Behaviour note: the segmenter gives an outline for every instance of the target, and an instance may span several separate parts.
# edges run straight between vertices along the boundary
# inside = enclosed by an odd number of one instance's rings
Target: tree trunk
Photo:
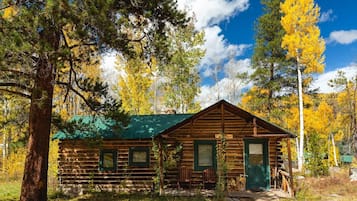
[[[32,92],[29,120],[29,137],[27,155],[26,157],[24,174],[22,184],[20,200],[23,201],[43,201],[47,200],[47,179],[48,161],[49,143],[51,119],[54,77],[53,74],[53,67],[46,58],[41,58],[38,67]]]
[[[5,169],[6,166],[5,163],[6,165],[6,155],[7,157],[6,150],[7,145],[6,138],[6,132],[3,133],[3,137],[2,152],[2,172],[5,176],[6,174],[7,175],[5,171],[6,167]],[[6,180],[7,180],[7,176],[6,176]]]
[[[298,170],[301,171],[303,167],[304,161],[304,155],[303,157],[304,149],[304,123],[303,104],[303,99],[302,80],[302,75],[299,62],[297,63],[298,81],[298,90],[299,108],[299,130],[300,136],[299,143],[298,162]]]
[[[337,157],[335,145],[334,136],[331,132],[332,147],[333,149],[334,160],[335,166],[338,167]]]
[[[3,155],[2,160],[2,171],[6,178],[6,182],[8,180],[8,176],[5,169],[6,169],[7,157],[9,152],[8,147],[9,149],[8,143],[9,145],[8,138],[10,137],[7,137],[5,129],[3,128],[3,138],[2,155]],[[3,115],[5,118],[7,122],[8,119],[8,103],[6,97],[4,100],[4,105],[3,110],[4,108]],[[11,132],[11,131],[12,130],[8,131]]]
[[[273,90],[271,84],[268,89],[268,102],[267,106],[268,112],[268,120],[270,120],[271,116],[271,111],[273,107],[272,101],[273,99]],[[274,81],[274,63],[270,63],[270,73],[269,84]]]

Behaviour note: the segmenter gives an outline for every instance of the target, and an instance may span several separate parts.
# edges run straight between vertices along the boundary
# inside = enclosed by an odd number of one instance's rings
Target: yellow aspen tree
[[[301,172],[304,162],[304,122],[303,105],[302,72],[307,74],[312,73],[321,73],[324,69],[324,58],[323,53],[325,49],[325,44],[323,40],[320,36],[320,31],[317,25],[320,13],[318,5],[314,4],[314,0],[285,0],[285,2],[280,5],[281,12],[283,13],[283,17],[281,19],[281,23],[286,33],[283,37],[282,42],[282,47],[287,50],[287,57],[296,59],[296,66],[298,77],[299,114],[299,129],[298,164],[298,168]]]
[[[260,97],[267,97],[269,93],[269,91],[265,89],[257,87],[258,86],[253,86],[248,92],[244,94],[241,100],[241,106],[246,110],[253,113],[258,116],[267,119],[269,114],[267,112],[265,108],[261,107],[262,104],[261,103],[262,101],[258,98],[257,98],[255,94],[259,94]]]
[[[127,61],[124,65],[120,65],[119,61],[117,61],[117,68],[121,74],[119,77],[119,95],[121,99],[123,109],[127,112],[132,115],[137,115],[148,114],[152,113],[152,104],[150,101],[153,97],[153,93],[150,89],[153,82],[152,73],[155,67],[151,66],[151,67],[139,58],[135,58]]]
[[[337,152],[336,149],[334,131],[336,127],[335,116],[332,106],[328,104],[325,100],[323,100],[318,107],[315,116],[320,117],[319,120],[320,123],[317,126],[318,132],[321,136],[327,140],[327,142],[328,146],[332,148],[332,156],[334,157],[328,157],[330,162],[331,163],[335,166],[338,166],[337,156]],[[328,150],[329,156],[331,152],[329,148]],[[331,147],[330,144],[330,139],[331,141]]]

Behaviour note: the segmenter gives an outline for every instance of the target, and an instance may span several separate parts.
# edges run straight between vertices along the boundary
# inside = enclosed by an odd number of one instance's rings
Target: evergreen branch
[[[66,45],[67,47],[72,50],[74,48],[82,46],[94,46],[98,43],[87,43],[77,44],[70,46],[68,46],[68,44],[66,40],[65,39]]]
[[[147,33],[143,32],[143,36],[139,37],[141,38],[135,39],[127,39],[127,42],[136,42],[141,43],[143,39],[147,37]]]
[[[87,91],[87,89],[86,89],[80,85],[80,83],[78,81],[77,76],[77,72],[73,69],[75,68],[71,68],[71,70],[74,74],[74,80],[78,88],[84,91]]]
[[[15,5],[20,6],[28,2],[27,0],[26,1],[20,0],[18,0],[14,3],[16,4],[11,4],[11,3],[6,6],[0,8],[0,10],[5,10],[5,9]],[[45,3],[40,2],[43,4]]]
[[[1,7],[0,10],[4,10],[14,5],[10,4],[4,7]]]
[[[60,85],[66,86],[66,87],[80,97],[86,104],[91,110],[96,111],[97,111],[88,101],[80,92],[72,87],[73,86],[69,84],[69,83],[57,81],[56,83]]]
[[[1,89],[0,87],[0,92],[4,92],[6,93],[13,94],[26,98],[31,99],[31,96],[27,94],[17,91],[14,91],[6,89]]]
[[[4,69],[0,69],[0,71],[13,73],[15,74],[22,75],[26,76],[30,78],[34,78],[34,74],[21,71],[12,69],[2,68]]]
[[[69,80],[67,84],[67,88],[66,93],[64,99],[63,103],[64,102],[65,102],[68,96],[70,90],[69,89],[72,78],[72,71],[75,71],[73,70],[74,65],[73,60],[72,53],[71,51],[69,61],[70,65]],[[66,47],[70,49],[69,44],[65,36],[65,32],[64,34],[63,28],[61,31],[64,41]]]

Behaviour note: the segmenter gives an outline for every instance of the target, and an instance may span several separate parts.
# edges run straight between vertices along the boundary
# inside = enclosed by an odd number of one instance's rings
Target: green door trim
[[[249,149],[249,144],[262,144],[263,146],[263,170],[265,174],[265,175],[262,176],[265,184],[262,184],[261,187],[262,188],[265,190],[269,190],[270,188],[270,173],[269,156],[268,143],[268,139],[254,139],[248,138],[250,139],[244,139],[244,166],[245,174],[247,175],[246,182],[246,190],[251,189],[251,186],[247,185],[250,183],[248,181],[252,175],[249,175],[248,171],[249,159],[248,151]]]

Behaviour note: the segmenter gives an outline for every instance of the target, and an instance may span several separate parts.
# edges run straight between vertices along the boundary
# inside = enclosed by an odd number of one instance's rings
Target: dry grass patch
[[[349,178],[349,174],[348,169],[342,169],[338,172],[334,173],[330,176],[316,178],[312,177],[308,177],[302,180],[299,180],[297,184],[297,200],[337,200],[341,201],[346,200],[352,201],[353,200],[357,200],[357,182],[351,182]]]

